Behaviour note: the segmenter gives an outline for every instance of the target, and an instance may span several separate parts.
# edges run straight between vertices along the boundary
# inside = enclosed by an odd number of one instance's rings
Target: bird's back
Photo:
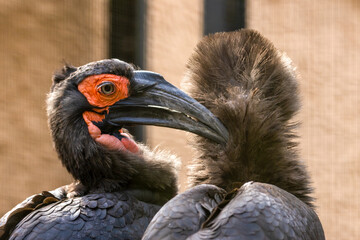
[[[250,239],[248,240],[260,239],[325,239],[321,224],[315,212],[304,203],[293,195],[273,185],[261,183],[249,182],[241,187],[233,198],[225,206],[215,209],[206,222],[204,222],[200,230],[186,239],[192,240],[207,239]]]
[[[194,240],[217,239],[240,240],[281,239],[312,239],[314,240],[325,239],[323,230],[320,222],[314,210],[310,208],[303,202],[291,194],[273,185],[254,182],[248,182],[241,187],[225,195],[225,191],[215,186],[205,184],[197,186],[175,197],[162,207],[148,227],[142,240]]]
[[[90,194],[80,197],[68,198],[46,206],[32,212],[23,219],[17,226],[12,233],[10,239],[14,239],[18,240],[23,239],[140,239],[147,226],[160,207],[155,205],[143,202],[124,192],[116,192],[112,193],[98,193]]]

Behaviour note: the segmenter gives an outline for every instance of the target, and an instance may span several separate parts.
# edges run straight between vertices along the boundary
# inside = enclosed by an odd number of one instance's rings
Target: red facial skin
[[[78,89],[87,99],[90,104],[100,108],[93,108],[94,112],[88,111],[83,113],[83,117],[88,126],[90,136],[98,143],[110,150],[129,151],[133,153],[138,153],[139,149],[136,143],[130,138],[128,134],[122,132],[122,130],[119,130],[120,134],[126,136],[120,140],[114,136],[107,134],[102,134],[100,129],[92,123],[92,121],[101,122],[106,116],[100,112],[108,111],[109,106],[124,98],[128,97],[128,91],[129,81],[126,77],[109,74],[101,74],[87,77],[78,85]],[[111,85],[113,91],[105,92],[102,90],[103,83]]]

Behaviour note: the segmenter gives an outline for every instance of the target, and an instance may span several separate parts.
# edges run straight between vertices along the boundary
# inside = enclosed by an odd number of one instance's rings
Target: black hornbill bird
[[[6,214],[0,221],[0,239],[140,239],[150,221],[160,207],[177,193],[176,172],[174,164],[177,158],[168,153],[157,150],[152,151],[144,145],[135,142],[122,126],[126,125],[147,124],[181,129],[198,134],[221,144],[226,144],[228,134],[221,122],[207,109],[192,98],[167,82],[159,74],[147,71],[136,70],[129,64],[116,59],[110,59],[90,63],[80,67],[65,66],[62,70],[54,75],[51,89],[47,99],[47,111],[52,138],[59,157],[63,164],[77,182],[49,192],[45,192],[30,197]]]
[[[289,58],[274,47],[272,43],[253,30],[243,30],[227,33],[218,33],[205,37],[197,46],[188,63],[185,79],[190,85],[190,95],[200,102],[219,118],[229,132],[229,139],[225,145],[200,137],[195,137],[193,144],[198,156],[190,164],[189,182],[194,187],[175,197],[162,207],[150,223],[142,240],[159,239],[308,239],[318,240],[325,239],[321,223],[314,210],[313,199],[310,195],[312,191],[308,174],[298,155],[295,129],[297,125],[292,118],[299,108],[297,76]]]

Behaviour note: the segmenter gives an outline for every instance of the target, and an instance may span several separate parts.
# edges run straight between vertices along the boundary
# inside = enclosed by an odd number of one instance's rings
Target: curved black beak
[[[169,83],[160,75],[156,73],[148,71],[134,71],[134,77],[130,81],[130,93],[128,98],[119,101],[109,108],[109,111],[102,123],[115,127],[126,125],[152,125],[180,129],[194,133],[212,140],[218,143],[225,144],[228,139],[228,131],[218,119],[205,107],[179,89]]]

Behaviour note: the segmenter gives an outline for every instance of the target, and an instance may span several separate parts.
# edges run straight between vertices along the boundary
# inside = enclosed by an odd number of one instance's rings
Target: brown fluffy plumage
[[[204,38],[198,45],[187,66],[186,80],[191,79],[191,88],[190,92],[193,97],[212,111],[223,122],[230,134],[230,140],[225,147],[205,139],[196,138],[193,144],[198,153],[198,158],[194,159],[190,167],[189,181],[192,186],[205,183],[213,184],[229,191],[235,187],[239,187],[249,181],[253,181],[273,184],[291,193],[312,207],[311,189],[308,174],[304,166],[299,160],[296,148],[296,135],[294,131],[297,126],[292,119],[300,107],[298,93],[297,76],[289,58],[275,48],[272,43],[253,30],[241,30],[230,33],[217,33]]]
[[[256,31],[246,29],[234,32],[218,33],[204,38],[198,45],[188,64],[186,79],[190,85],[192,96],[209,108],[221,121],[229,131],[229,140],[225,146],[197,136],[193,144],[199,155],[191,162],[189,178],[192,188],[178,195],[165,204],[153,218],[144,234],[143,239],[205,239],[311,239],[316,240],[325,239],[324,232],[320,221],[313,208],[309,178],[304,165],[300,162],[296,149],[297,144],[295,130],[297,124],[293,122],[292,118],[299,108],[298,91],[295,72],[290,60]]]

